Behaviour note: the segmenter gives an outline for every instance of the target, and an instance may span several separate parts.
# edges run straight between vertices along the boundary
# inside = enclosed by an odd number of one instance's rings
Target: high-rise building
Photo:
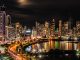
[[[11,22],[11,17],[12,16],[8,15],[6,17],[6,23],[5,21],[6,26],[11,25],[12,25]]]
[[[48,39],[49,36],[49,24],[46,20],[45,22],[45,34]]]
[[[69,26],[68,21],[65,21],[63,24],[63,35],[67,35],[68,34]]]
[[[6,26],[5,31],[6,35],[4,36],[6,36],[6,40],[15,40],[16,35],[15,30],[15,28],[10,25],[8,26]]]
[[[12,28],[11,19],[10,15],[6,15],[6,19],[5,26],[5,35],[6,39],[5,37],[6,40],[11,40],[15,39],[16,35],[15,32],[15,28],[13,26]]]
[[[42,24],[38,22],[36,22],[36,25],[37,37],[41,37],[44,36],[43,30],[44,32],[44,24]]]
[[[63,21],[59,20],[59,32],[58,36],[61,36],[62,30],[62,22]]]
[[[50,35],[53,36],[54,36],[55,32],[55,20],[53,19],[50,24]]]
[[[40,27],[40,23],[36,22],[36,26],[37,34],[38,36],[40,32],[39,33]]]
[[[80,21],[76,21],[76,27],[78,35],[80,35]]]
[[[6,39],[5,38],[5,29],[6,17],[6,12],[4,11],[0,11],[0,37],[3,37],[2,40]]]
[[[16,30],[15,28],[16,32],[16,38],[21,38],[22,29],[22,25],[18,22],[15,24],[15,26]]]
[[[34,39],[38,38],[37,37],[37,32],[35,28],[33,26],[31,38]]]

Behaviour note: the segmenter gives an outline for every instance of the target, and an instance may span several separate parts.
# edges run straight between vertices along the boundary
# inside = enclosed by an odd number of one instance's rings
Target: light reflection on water
[[[46,55],[40,53],[42,53],[49,52],[51,49],[56,50],[56,49],[63,50],[78,50],[76,49],[80,50],[80,43],[78,42],[79,43],[74,43],[67,41],[48,41],[50,42],[38,43],[34,44],[29,47],[30,51],[29,49],[30,53],[36,53],[36,55],[32,55],[30,56],[31,60],[46,60],[47,59],[49,60],[50,58],[48,59],[48,56],[49,55],[44,54]],[[72,58],[71,56],[70,60]],[[55,60],[54,57],[53,59]],[[27,50],[26,52],[28,52]],[[64,59],[63,58],[63,60],[64,60]]]
[[[79,43],[74,43],[66,41],[48,41],[50,42],[38,43],[34,44],[28,47],[28,50],[25,51],[28,51],[29,49],[30,52],[35,53],[47,52],[51,49],[55,49],[53,50],[57,49],[62,50],[78,50],[76,49],[80,50],[80,43],[78,42]]]

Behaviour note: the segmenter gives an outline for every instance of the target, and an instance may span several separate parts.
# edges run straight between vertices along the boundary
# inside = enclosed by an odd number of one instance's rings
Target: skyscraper
[[[68,21],[65,21],[63,24],[63,35],[67,35],[68,33],[69,26]]]
[[[0,11],[0,36],[4,38],[3,39],[5,38],[5,29],[6,17],[6,12],[4,11]]]
[[[49,24],[46,20],[45,22],[45,32],[47,39],[49,36]]]
[[[22,24],[21,26],[19,22],[18,21],[15,25],[16,31],[16,38],[20,38],[21,37],[22,29]]]
[[[50,24],[50,35],[53,36],[54,36],[55,32],[55,20],[53,19]]]
[[[62,22],[63,21],[59,20],[59,32],[58,36],[61,36],[62,30]]]
[[[15,28],[10,25],[8,26],[6,26],[5,31],[6,34],[5,35],[8,41],[9,40],[15,40],[16,35],[15,30]]]
[[[76,24],[77,32],[80,36],[80,21],[76,21]]]

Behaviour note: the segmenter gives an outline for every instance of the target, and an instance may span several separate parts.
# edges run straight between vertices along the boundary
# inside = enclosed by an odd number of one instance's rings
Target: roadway
[[[27,57],[20,53],[20,54],[16,52],[16,48],[20,45],[18,44],[12,44],[14,45],[10,45],[8,49],[8,54],[9,52],[10,56],[12,56],[14,60],[29,60]]]

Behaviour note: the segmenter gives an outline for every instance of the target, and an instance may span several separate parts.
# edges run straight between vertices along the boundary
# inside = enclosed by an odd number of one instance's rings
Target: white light
[[[43,55],[39,55],[39,58],[43,57],[41,56]]]
[[[39,48],[39,52],[42,52],[41,48],[40,50]]]
[[[69,37],[66,37],[66,39],[69,39]]]
[[[80,54],[76,54],[78,57]]]
[[[79,49],[75,50],[78,51],[79,51]]]
[[[74,40],[77,40],[77,37],[75,37]]]
[[[32,56],[35,57],[37,56]]]
[[[31,51],[34,53],[37,51],[34,49]]]
[[[65,56],[68,56],[70,54],[65,54]]]
[[[32,31],[29,30],[25,32],[29,33]]]

